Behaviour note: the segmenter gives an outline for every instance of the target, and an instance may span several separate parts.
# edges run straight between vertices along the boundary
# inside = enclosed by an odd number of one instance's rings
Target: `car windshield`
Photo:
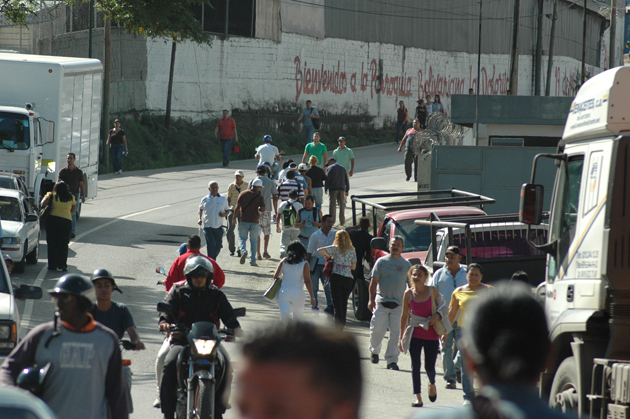
[[[15,221],[20,222],[22,221],[20,205],[16,198],[6,197],[0,197],[0,212],[1,220],[6,221]]]
[[[407,219],[407,220],[396,221],[395,235],[401,235],[405,240],[405,245],[404,252],[410,252],[427,251],[431,244],[431,231],[429,226],[422,226],[414,224],[415,219]]]
[[[16,185],[12,178],[0,177],[0,188],[9,189],[16,189]]]
[[[11,149],[17,149],[21,150],[28,149],[30,145],[29,121],[27,116],[8,112],[0,112],[0,148]]]

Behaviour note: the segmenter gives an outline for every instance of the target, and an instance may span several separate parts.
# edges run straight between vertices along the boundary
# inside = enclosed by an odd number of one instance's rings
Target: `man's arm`
[[[406,143],[407,139],[407,138],[406,134],[401,141],[397,151],[400,153]]]
[[[353,158],[351,158],[351,169],[349,173],[350,178],[353,174],[355,166],[355,159]]]
[[[238,135],[236,126],[234,126],[233,130],[234,138],[235,142],[238,142]]]
[[[302,163],[306,163],[308,156],[308,151],[305,151],[302,158]]]
[[[374,311],[375,305],[375,300],[377,289],[378,279],[373,277],[371,277],[369,287],[369,298],[368,309],[372,312]]]
[[[215,135],[215,139],[218,139],[219,129],[218,125],[217,127],[216,125],[214,133]]]
[[[80,181],[79,183],[81,194],[81,199],[84,204],[85,202],[85,186],[83,181]]]
[[[175,283],[179,281],[178,272],[180,269],[178,262],[179,260],[179,256],[173,263],[166,278],[164,284],[167,292],[168,291],[169,291],[173,285]]]
[[[52,327],[40,325],[27,334],[18,344],[16,348],[11,353],[4,361],[0,370],[0,386],[17,386],[16,381],[18,376],[23,369],[35,365],[35,359],[36,351],[43,334]]]
[[[198,213],[199,218],[198,223],[200,225],[204,224],[203,223],[202,218],[203,212],[204,211],[200,209]]]
[[[217,262],[210,258],[209,258],[213,266],[214,270],[212,282],[213,285],[220,289],[225,283],[225,274],[221,267],[217,264]]]
[[[277,215],[278,211],[278,194],[274,194],[272,197],[273,202],[274,214]]]
[[[144,344],[141,340],[136,330],[135,326],[131,326],[126,329],[126,330],[130,338],[130,341],[136,345],[136,350],[142,350],[146,349]]]

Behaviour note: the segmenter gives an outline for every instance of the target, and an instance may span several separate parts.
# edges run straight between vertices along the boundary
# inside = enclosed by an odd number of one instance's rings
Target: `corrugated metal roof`
[[[611,14],[611,5],[610,1],[600,0],[587,0],[587,9],[592,11],[596,13],[605,18],[609,19]],[[582,9],[584,3],[583,0],[563,0],[568,3],[574,4]]]

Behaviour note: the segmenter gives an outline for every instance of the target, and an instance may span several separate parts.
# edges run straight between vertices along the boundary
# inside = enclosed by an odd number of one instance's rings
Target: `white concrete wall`
[[[469,87],[476,89],[477,77],[477,55],[417,49],[385,44],[332,39],[318,39],[307,36],[283,33],[281,43],[269,40],[232,37],[227,40],[215,39],[211,47],[187,43],[178,44],[172,112],[174,116],[187,116],[197,120],[218,114],[224,107],[279,112],[293,112],[309,98],[317,108],[325,113],[340,114],[361,114],[373,116],[377,125],[394,116],[398,100],[404,100],[412,113],[416,100],[428,94],[439,94],[449,113],[451,94],[467,94]],[[165,109],[171,45],[160,40],[147,40],[147,109],[161,111]],[[505,94],[508,86],[509,55],[482,55],[481,94]],[[556,56],[552,73],[551,96],[573,96],[581,65],[577,60]],[[519,94],[524,95],[533,94],[531,56],[521,56],[519,62]],[[379,83],[379,60],[382,60],[383,85]],[[593,75],[602,70],[587,65],[587,70]],[[543,69],[542,91],[544,92],[546,60]]]

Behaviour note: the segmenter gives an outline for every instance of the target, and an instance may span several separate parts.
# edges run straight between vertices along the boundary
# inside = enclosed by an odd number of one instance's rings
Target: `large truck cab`
[[[611,387],[623,385],[610,378],[617,365],[630,368],[630,218],[630,67],[619,67],[600,74],[587,81],[577,94],[570,110],[564,132],[556,154],[542,154],[535,157],[531,183],[523,185],[521,193],[520,221],[536,226],[541,220],[543,187],[535,183],[536,163],[542,157],[556,160],[557,170],[552,199],[549,226],[548,243],[535,246],[548,252],[545,282],[538,287],[537,293],[545,307],[550,329],[554,358],[541,378],[540,386],[541,396],[560,409],[593,416],[630,414],[630,396],[623,399],[612,397]]]

